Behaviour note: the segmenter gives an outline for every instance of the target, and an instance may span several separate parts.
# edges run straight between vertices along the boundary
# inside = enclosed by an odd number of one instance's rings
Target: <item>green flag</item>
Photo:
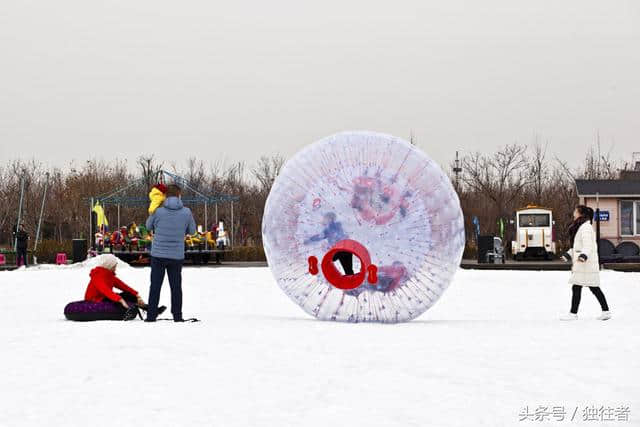
[[[501,239],[504,239],[504,232],[505,224],[503,218],[499,218],[497,222],[498,223],[499,233]]]

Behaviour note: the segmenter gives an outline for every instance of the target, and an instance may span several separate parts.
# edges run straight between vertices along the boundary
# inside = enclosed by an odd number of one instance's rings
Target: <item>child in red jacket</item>
[[[117,258],[113,255],[107,254],[101,256],[101,266],[96,267],[91,270],[90,275],[91,279],[85,293],[85,300],[89,301],[98,302],[109,300],[122,305],[125,309],[129,309],[128,301],[141,307],[146,307],[146,305],[140,296],[137,292],[115,276],[115,271],[117,267]],[[113,293],[114,287],[124,292],[121,293]]]

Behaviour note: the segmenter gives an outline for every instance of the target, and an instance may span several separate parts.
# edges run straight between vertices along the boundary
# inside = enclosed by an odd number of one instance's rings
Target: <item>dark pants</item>
[[[127,292],[124,291],[117,294],[121,296],[121,298],[122,298],[130,305],[136,305],[137,303],[137,297]]]
[[[577,314],[581,298],[582,286],[576,285],[572,285],[572,301],[570,313]],[[597,299],[603,311],[609,311],[609,308],[607,304],[606,299],[603,293],[599,287],[588,287]]]
[[[17,248],[16,253],[16,265],[19,266],[22,259],[22,265],[28,266],[28,262],[27,249],[25,248]]]
[[[224,253],[221,254],[220,252],[216,252],[215,254],[215,258],[216,264],[220,264],[220,260],[224,258]],[[220,242],[222,243],[217,244],[217,249],[220,250],[224,250],[225,246],[224,243]]]
[[[127,292],[123,291],[124,292],[117,293],[115,294],[120,296],[130,307],[136,305],[137,303],[137,297]],[[111,300],[107,298],[103,298],[103,302],[107,303],[111,303],[118,308],[121,308],[123,313],[127,310],[118,302],[114,302]]]
[[[182,319],[182,293],[181,284],[182,280],[181,273],[183,260],[170,259],[166,258],[151,257],[151,282],[149,296],[147,315],[147,320],[155,320],[158,314],[158,306],[160,297],[160,293],[166,271],[168,278],[171,291],[171,310],[174,320],[178,319]]]

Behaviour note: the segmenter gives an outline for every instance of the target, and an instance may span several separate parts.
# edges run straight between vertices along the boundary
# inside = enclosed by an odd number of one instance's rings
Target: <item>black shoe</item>
[[[161,315],[162,313],[166,311],[167,307],[165,306],[160,306],[157,311],[157,315]],[[143,305],[145,306],[140,305],[137,307],[139,307],[146,312],[148,312],[148,304]]]
[[[184,322],[184,321],[183,317],[179,316],[181,317],[174,317],[174,322]]]
[[[137,307],[133,306],[128,308],[125,312],[123,319],[125,321],[129,321],[135,319],[138,315],[139,313]]]
[[[156,319],[150,319],[148,318],[143,321],[145,322],[156,322]]]

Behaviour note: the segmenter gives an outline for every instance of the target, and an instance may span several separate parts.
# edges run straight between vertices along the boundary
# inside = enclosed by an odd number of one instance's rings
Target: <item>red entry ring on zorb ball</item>
[[[347,239],[337,243],[324,255],[321,266],[324,276],[334,287],[344,290],[349,290],[357,288],[363,283],[368,272],[375,271],[375,266],[371,265],[371,260],[368,252],[365,247],[356,241]],[[350,254],[358,258],[360,262],[360,271],[354,274],[346,275],[337,270],[334,264],[334,259],[336,255],[342,253]],[[369,279],[370,284],[375,282],[374,276],[370,275]]]
[[[368,132],[344,132],[325,138],[301,150],[284,165],[273,185],[266,203],[262,224],[263,242],[268,263],[278,284],[287,295],[306,312],[320,319],[353,322],[377,322],[392,323],[410,320],[420,315],[436,302],[449,285],[460,263],[464,246],[464,223],[458,197],[449,179],[439,166],[413,145],[393,136]]]

